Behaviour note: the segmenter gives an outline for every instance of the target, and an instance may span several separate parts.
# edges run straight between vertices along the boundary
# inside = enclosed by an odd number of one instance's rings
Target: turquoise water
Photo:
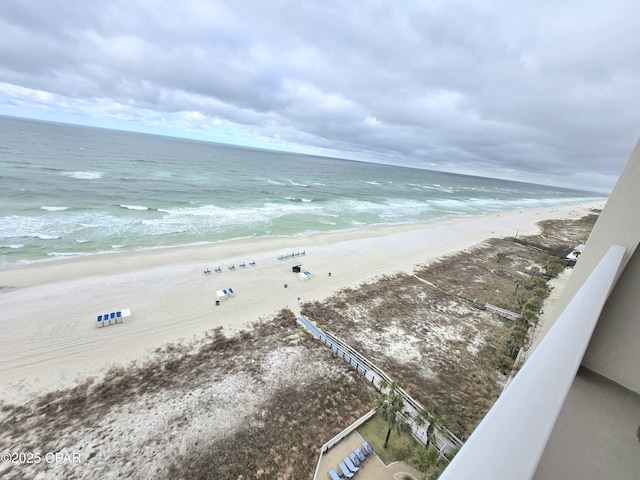
[[[210,242],[256,236],[296,235],[360,228],[374,225],[425,222],[452,216],[465,216],[535,207],[573,203],[601,198],[598,194],[529,184],[313,156],[250,149],[181,139],[0,117],[0,191],[3,200],[0,206],[0,263],[19,263],[98,253]]]

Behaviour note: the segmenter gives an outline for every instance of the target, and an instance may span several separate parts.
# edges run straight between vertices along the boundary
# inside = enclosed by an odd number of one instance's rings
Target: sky
[[[179,0],[1,0],[0,13],[0,114],[368,161],[595,190],[605,193],[612,188],[640,134],[640,2],[633,0],[547,0],[378,1],[374,0]]]

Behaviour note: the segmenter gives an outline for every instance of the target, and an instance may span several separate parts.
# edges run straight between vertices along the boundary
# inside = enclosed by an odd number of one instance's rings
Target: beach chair
[[[121,311],[117,311],[116,314],[116,323],[119,323],[117,322],[123,323],[123,320]]]
[[[222,290],[222,291],[225,296],[228,296],[229,294],[227,290],[225,289]]]
[[[256,264],[255,260],[252,261],[248,264],[251,266],[255,266]]]
[[[109,316],[109,314],[108,313],[103,315],[103,325],[104,325],[106,321],[107,326],[108,325],[110,325]]]
[[[365,460],[365,454],[358,448],[357,447],[354,451],[354,452],[359,458],[361,462]]]
[[[359,466],[361,462],[359,458],[355,453],[352,453],[348,455],[353,464],[357,467]]]
[[[340,462],[338,466],[343,476],[347,478],[353,478],[354,474],[348,469],[344,462]]]
[[[343,459],[345,464],[351,472],[356,473],[359,469],[359,468],[355,466],[355,465],[352,461],[349,456],[348,456]]]
[[[366,456],[370,454],[373,453],[373,450],[371,446],[365,441],[363,441],[362,446],[362,450]]]
[[[210,271],[208,267],[206,267],[203,271],[204,274],[206,275],[210,274]]]
[[[229,287],[228,290],[228,292],[229,296],[233,296],[234,294],[234,293],[233,289]]]
[[[331,480],[340,480],[340,478],[338,474],[336,473],[334,469],[331,469],[328,471],[328,475]]]
[[[103,317],[102,315],[98,315],[97,318],[97,325],[98,327],[102,327],[103,325]]]
[[[220,266],[219,266],[213,270],[216,271],[214,272],[221,273],[222,271],[222,270]]]
[[[230,270],[235,270],[235,264],[233,264],[227,268]]]
[[[240,264],[238,265],[242,268],[246,267],[246,265],[244,261]]]
[[[365,441],[363,441],[362,445],[365,455],[368,455],[374,452],[371,446]]]

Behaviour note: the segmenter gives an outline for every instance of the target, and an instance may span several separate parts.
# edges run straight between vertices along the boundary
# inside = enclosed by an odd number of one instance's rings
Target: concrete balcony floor
[[[573,383],[537,469],[534,480],[576,480],[595,479],[638,480],[640,476],[640,441],[638,437],[640,422],[640,396],[604,378],[581,367]]]

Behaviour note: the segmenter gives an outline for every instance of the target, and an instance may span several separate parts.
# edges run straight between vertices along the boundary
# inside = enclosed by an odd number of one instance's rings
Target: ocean
[[[75,256],[224,241],[241,238],[289,235],[305,236],[316,232],[341,231],[379,225],[429,222],[448,217],[481,215],[487,213],[575,203],[603,198],[596,193],[402,167],[231,146],[184,139],[27,120],[0,116],[0,265],[53,260]]]

